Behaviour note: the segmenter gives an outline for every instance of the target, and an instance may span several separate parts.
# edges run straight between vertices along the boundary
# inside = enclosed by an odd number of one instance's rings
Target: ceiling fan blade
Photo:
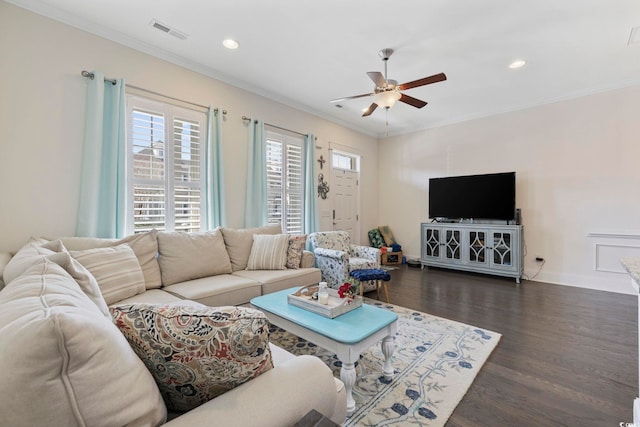
[[[346,100],[360,98],[373,95],[371,94],[373,93],[366,93],[368,94],[364,94],[346,97],[335,99],[334,99],[329,102],[333,103],[340,102]]]
[[[376,103],[372,103],[363,114],[362,117],[365,117],[370,115],[375,111],[378,106]]]
[[[399,101],[413,106],[417,108],[421,108],[427,105],[427,102],[421,100],[407,95],[405,94],[401,94]]]
[[[405,90],[434,83],[443,81],[447,79],[445,73],[438,74],[402,84],[399,87],[400,90]]]
[[[367,72],[367,74],[372,81],[376,84],[376,87],[386,87],[387,83],[386,80],[382,74],[383,73],[377,72]]]

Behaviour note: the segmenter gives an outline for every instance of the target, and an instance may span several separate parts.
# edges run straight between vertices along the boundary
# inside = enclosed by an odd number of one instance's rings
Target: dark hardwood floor
[[[638,393],[638,346],[637,297],[633,296],[523,280],[518,288],[512,279],[430,268],[412,268],[405,265],[391,272],[392,278],[388,285],[391,303],[491,330],[503,334],[500,342],[476,378],[473,384],[445,426],[617,426],[621,423],[632,423],[632,404]],[[368,292],[365,296],[375,298],[376,292]]]

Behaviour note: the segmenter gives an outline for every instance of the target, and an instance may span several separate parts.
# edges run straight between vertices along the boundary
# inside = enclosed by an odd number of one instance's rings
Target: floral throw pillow
[[[236,307],[220,307],[138,304],[128,304],[109,308],[115,323],[124,335],[135,352],[153,376],[168,409],[181,412],[188,411],[271,369],[273,365],[268,338],[269,323],[262,312],[250,308]]]
[[[302,235],[290,235],[288,241],[287,258],[286,267],[289,269],[299,269],[300,267],[304,249],[306,244],[307,236],[306,234]]]
[[[368,234],[371,245],[373,247],[378,249],[384,246],[385,246],[385,242],[381,234],[380,233],[379,229],[376,228],[369,231]]]

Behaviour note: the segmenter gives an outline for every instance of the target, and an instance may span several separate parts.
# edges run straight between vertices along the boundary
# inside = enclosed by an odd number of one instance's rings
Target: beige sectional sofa
[[[295,356],[269,342],[265,330],[266,318],[256,310],[244,307],[253,297],[295,286],[303,286],[320,282],[321,272],[313,266],[313,254],[302,250],[303,239],[282,235],[278,225],[242,230],[221,228],[205,233],[177,233],[150,231],[121,239],[69,238],[34,238],[15,254],[0,254],[0,270],[5,286],[0,292],[0,361],[7,374],[0,387],[0,425],[157,425],[184,426],[207,425],[244,426],[248,425],[277,426],[292,425],[313,408],[340,424],[346,417],[346,399],[343,385],[320,359],[309,356]],[[242,340],[259,349],[240,362],[240,369],[260,362],[260,372],[249,379],[242,379],[229,390],[186,412],[174,413],[167,411],[166,398],[158,389],[158,371],[151,372],[149,361],[141,361],[140,348],[156,351],[159,343],[141,343],[153,332],[166,342],[171,334],[160,333],[168,306],[178,306],[183,316],[209,316],[206,321],[241,328]],[[152,328],[133,338],[125,333],[124,322],[115,322],[116,314],[135,312],[143,317],[131,317],[135,329],[148,320]],[[287,245],[284,265],[281,247]],[[165,312],[154,312],[160,304]],[[237,365],[222,371],[235,371]]]

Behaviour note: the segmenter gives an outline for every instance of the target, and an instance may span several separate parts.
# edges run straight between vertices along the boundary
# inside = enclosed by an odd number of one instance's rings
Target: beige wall
[[[366,237],[366,230],[377,226],[377,140],[373,138],[216,80],[0,1],[0,130],[0,183],[2,190],[0,210],[0,250],[16,250],[32,235],[72,235],[75,230],[79,186],[86,85],[85,78],[80,76],[81,70],[102,70],[107,77],[124,78],[129,84],[200,104],[218,106],[229,111],[223,126],[228,225],[242,228],[244,216],[246,165],[246,125],[241,119],[243,115],[261,118],[268,123],[304,133],[315,133],[321,148],[317,154],[328,158],[329,141],[350,147],[366,155],[362,173],[361,200],[361,235]],[[321,210],[330,210],[331,198],[319,201]]]
[[[381,140],[379,155],[389,167],[380,167],[379,183],[381,194],[379,209],[380,222],[389,223],[408,256],[419,257],[420,223],[428,221],[428,179],[434,177],[498,172],[517,171],[517,206],[521,208],[526,242],[525,273],[532,277],[538,269],[535,257],[542,256],[546,261],[536,280],[624,292],[632,292],[630,281],[615,258],[620,253],[640,255],[640,126],[637,103],[640,98],[640,85],[567,101]],[[596,232],[612,232],[620,236],[616,239],[588,235]]]

